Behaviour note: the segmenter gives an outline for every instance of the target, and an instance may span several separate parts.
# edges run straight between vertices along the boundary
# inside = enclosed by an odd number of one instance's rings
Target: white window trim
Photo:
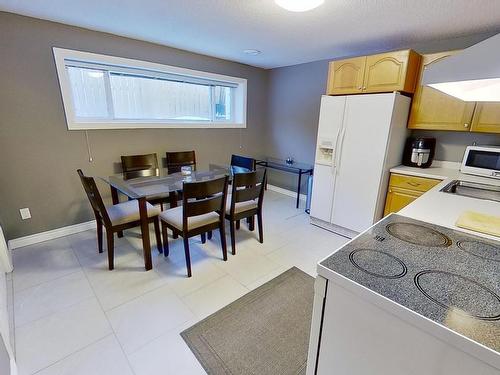
[[[53,47],[54,56],[65,113],[68,130],[118,129],[163,128],[187,128],[191,129],[202,128],[246,128],[247,106],[247,79],[229,76],[183,68],[144,61],[86,52]],[[234,115],[234,121],[229,122],[217,121],[189,121],[143,120],[83,120],[75,117],[71,87],[66,67],[66,60],[79,60],[92,63],[112,65],[158,71],[170,74],[186,75],[197,78],[231,83],[236,85],[233,105]]]

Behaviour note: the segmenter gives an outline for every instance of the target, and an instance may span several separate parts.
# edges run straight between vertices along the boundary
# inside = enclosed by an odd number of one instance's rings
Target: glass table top
[[[270,167],[280,169],[285,168],[289,169],[302,170],[313,170],[313,165],[311,164],[294,161],[292,163],[288,163],[286,160],[277,158],[269,157],[260,157],[256,159],[258,165],[262,165],[262,163],[266,163]]]
[[[157,197],[166,196],[171,192],[182,191],[184,182],[197,182],[206,181],[223,177],[229,175],[230,177],[236,173],[248,172],[248,169],[216,165],[211,164],[208,170],[192,171],[190,175],[184,175],[180,172],[171,174],[168,174],[166,168],[162,168],[158,170],[158,175],[153,176],[141,177],[127,179],[125,174],[121,173],[99,178],[131,198],[136,199],[144,197]]]

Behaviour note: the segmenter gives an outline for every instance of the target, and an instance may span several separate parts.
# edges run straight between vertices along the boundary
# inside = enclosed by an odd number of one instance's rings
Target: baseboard
[[[59,228],[26,236],[13,239],[8,241],[8,246],[10,250],[54,239],[85,231],[90,229],[94,229],[96,226],[95,220],[77,224]]]
[[[291,197],[295,198],[297,197],[297,193],[294,191],[282,188],[274,185],[268,184],[267,187],[269,190],[277,192]],[[305,201],[306,201],[306,195],[304,194],[300,194],[300,200]]]
[[[11,250],[54,239],[85,231],[96,227],[96,222],[94,220],[77,224],[59,228],[26,236],[13,239],[8,241],[8,248]],[[279,187],[274,185],[268,184],[268,189],[294,198],[297,196],[296,192]],[[306,195],[301,193],[300,198],[304,202],[306,199]]]

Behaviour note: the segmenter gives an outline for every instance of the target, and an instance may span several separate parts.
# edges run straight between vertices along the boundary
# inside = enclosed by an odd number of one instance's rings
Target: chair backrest
[[[159,176],[159,169],[158,162],[156,154],[146,154],[144,155],[135,155],[121,156],[122,168],[123,173],[125,179],[129,179],[133,178],[149,176]]]
[[[237,155],[232,154],[231,159],[231,167],[235,167],[244,168],[248,171],[255,171],[256,169],[256,160],[253,158]],[[235,173],[240,173],[236,168]]]
[[[236,203],[258,199],[258,209],[261,210],[263,201],[267,172],[266,168],[251,172],[235,174],[232,183],[230,214],[233,215],[235,211],[235,207]]]
[[[224,220],[224,216],[228,185],[228,176],[220,178],[201,182],[183,183],[183,222],[184,230],[187,230],[187,221],[188,217],[196,216],[212,212],[217,212],[220,216],[221,220]]]
[[[193,170],[196,170],[196,163],[195,150],[191,151],[171,152],[166,152],[166,161],[168,173],[169,174],[180,172],[182,166],[191,166]]]
[[[100,217],[106,225],[111,225],[111,222],[101,196],[98,189],[93,177],[88,177],[84,175],[81,169],[78,169],[77,172],[80,178],[81,182],[89,200],[92,207],[95,215]]]

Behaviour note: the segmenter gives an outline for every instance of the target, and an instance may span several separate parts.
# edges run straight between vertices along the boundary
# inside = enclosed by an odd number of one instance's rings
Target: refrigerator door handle
[[[335,163],[337,172],[338,172],[341,162],[341,156],[343,145],[345,133],[346,130],[344,126],[340,135],[340,138],[341,140],[339,146],[336,151],[336,159],[337,159]]]
[[[335,144],[332,156],[332,174],[335,174],[335,171],[337,162],[337,158],[338,152],[337,153],[338,148],[338,144],[340,136],[340,133],[342,129],[342,127],[339,127],[337,131],[336,137]]]

